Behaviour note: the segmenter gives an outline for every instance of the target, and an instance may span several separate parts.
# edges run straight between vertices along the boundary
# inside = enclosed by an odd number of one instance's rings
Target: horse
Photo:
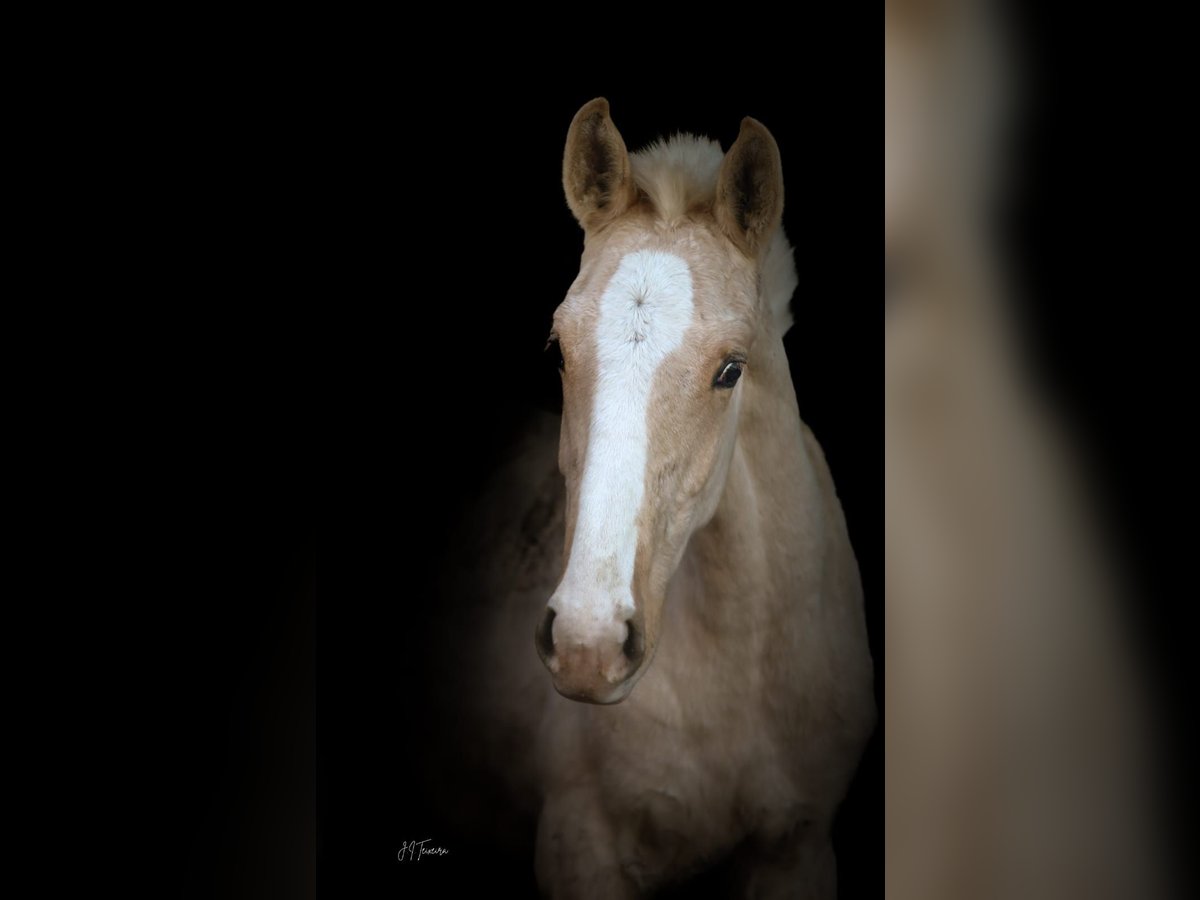
[[[712,140],[680,134],[630,154],[602,97],[581,107],[568,130],[562,174],[567,204],[585,233],[580,271],[554,315],[548,345],[560,367],[563,399],[561,422],[532,430],[492,494],[483,571],[487,599],[470,631],[480,636],[467,692],[474,704],[464,750],[493,771],[502,791],[495,804],[537,819],[533,862],[539,889],[550,897],[632,897],[654,892],[731,859],[738,892],[748,896],[835,896],[836,870],[829,829],[877,719],[861,584],[843,513],[820,446],[800,418],[783,342],[798,281],[791,248],[782,229],[783,183],[779,147],[765,125],[747,117],[727,154]]]

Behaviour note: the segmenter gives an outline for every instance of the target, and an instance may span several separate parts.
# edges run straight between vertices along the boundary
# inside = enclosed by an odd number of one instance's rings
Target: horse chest
[[[573,777],[593,782],[625,862],[633,869],[673,871],[729,850],[749,834],[770,836],[787,830],[803,814],[804,795],[797,781],[796,747],[772,720],[773,710],[752,695],[704,690],[694,677],[688,694],[669,678],[669,666],[663,666],[662,678],[646,678],[631,702],[615,708],[589,707],[577,722],[581,759],[563,764],[573,769]]]

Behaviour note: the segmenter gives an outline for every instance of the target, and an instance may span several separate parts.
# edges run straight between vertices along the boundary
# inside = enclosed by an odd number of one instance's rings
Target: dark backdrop
[[[570,117],[589,98],[606,95],[630,150],[680,129],[709,135],[728,147],[746,114],[762,120],[776,136],[784,159],[787,228],[801,277],[787,346],[802,414],[821,441],[839,489],[864,579],[873,654],[882,671],[882,429],[878,317],[881,264],[861,239],[877,240],[877,150],[860,108],[824,90],[799,96],[792,81],[740,84],[720,76],[623,88],[622,79],[513,74],[497,67],[484,88],[457,91],[411,70],[400,76],[366,56],[329,77],[295,77],[266,64],[218,86],[201,77],[185,98],[196,115],[175,136],[191,161],[168,199],[191,217],[186,232],[164,232],[166,246],[191,241],[173,268],[186,283],[179,327],[161,345],[164,366],[180,367],[172,348],[192,350],[161,407],[164,446],[179,454],[179,485],[162,498],[185,522],[184,532],[163,528],[165,584],[184,584],[156,609],[154,729],[171,769],[155,829],[164,865],[192,896],[307,895],[422,895],[488,887],[532,890],[532,861],[472,843],[443,820],[432,763],[449,755],[447,711],[436,703],[430,639],[454,602],[435,587],[456,529],[529,411],[558,408],[558,378],[542,351],[553,311],[577,272],[582,236],[561,195],[561,154]],[[882,883],[882,719],[835,831],[844,897],[876,895]],[[395,859],[402,841],[429,837],[452,854],[403,867]]]
[[[155,605],[151,680],[162,690],[147,718],[168,768],[153,829],[162,831],[162,865],[195,896],[307,895],[354,896],[356,883],[411,897],[467,885],[531,885],[528,861],[506,859],[442,830],[437,805],[416,789],[444,745],[445,715],[431,699],[425,637],[441,615],[433,562],[528,408],[553,408],[558,382],[540,354],[550,315],[575,273],[582,238],[560,197],[561,148],[572,113],[591,96],[606,95],[630,149],[679,128],[708,134],[728,146],[744,114],[762,119],[781,144],[787,190],[785,222],[801,271],[788,347],[802,413],[822,443],[837,482],[864,577],[872,649],[882,669],[882,464],[879,50],[871,23],[821,20],[798,32],[782,73],[727,54],[700,73],[619,79],[579,74],[623,68],[614,61],[545,60],[530,77],[511,75],[513,60],[498,51],[473,58],[469,90],[446,87],[437,67],[402,61],[403,51],[298,55],[292,68],[253,45],[236,66],[218,59],[169,99],[186,113],[179,131],[158,139],[184,161],[162,198],[187,220],[163,238],[180,296],[158,343],[166,372],[184,371],[149,412],[159,448],[181,462],[162,498],[184,529],[165,528],[167,585],[185,585]],[[1169,558],[1189,558],[1186,531],[1152,527],[1176,496],[1186,444],[1176,440],[1191,357],[1176,319],[1188,282],[1177,269],[1191,252],[1170,214],[1184,205],[1176,113],[1155,91],[1168,80],[1152,35],[1023,6],[1032,114],[1018,141],[1025,189],[1014,193],[1008,224],[1034,366],[1089,448],[1144,592],[1139,618],[1171,703],[1187,682],[1176,619]],[[883,870],[881,724],[836,827],[843,896],[880,896]],[[428,836],[453,854],[402,870],[395,861],[399,842]],[[1107,50],[1117,40],[1142,54],[1116,65]]]
[[[730,88],[716,91],[688,85],[628,91],[610,83],[546,79],[485,97],[420,96],[404,106],[403,117],[421,127],[398,152],[394,174],[394,228],[362,252],[380,254],[393,278],[364,294],[345,291],[354,326],[333,406],[347,466],[334,473],[335,515],[323,526],[318,642],[318,797],[320,806],[319,885],[325,888],[345,877],[380,878],[400,891],[489,885],[533,889],[531,858],[508,859],[456,832],[437,809],[437,784],[428,792],[433,763],[456,748],[446,745],[447,711],[437,706],[429,639],[453,601],[437,589],[441,556],[482,483],[531,409],[558,409],[560,388],[554,366],[542,353],[552,313],[577,273],[583,235],[565,206],[560,182],[562,150],[569,121],[580,105],[600,93],[609,98],[616,123],[631,150],[678,130],[707,134],[729,147],[744,115],[753,115],[772,129],[783,155],[786,190],[785,227],[794,243],[801,284],[794,301],[795,324],[786,341],[802,414],[822,443],[840,493],[864,578],[872,651],[882,670],[880,354],[871,319],[878,314],[878,266],[866,261],[849,264],[843,236],[861,225],[840,180],[816,175],[837,165],[838,148],[815,137],[836,131],[853,112],[832,97],[798,106],[791,91]],[[882,724],[838,823],[837,842],[844,897],[877,895],[882,875]],[[451,855],[402,866],[395,859],[402,841],[426,838]]]

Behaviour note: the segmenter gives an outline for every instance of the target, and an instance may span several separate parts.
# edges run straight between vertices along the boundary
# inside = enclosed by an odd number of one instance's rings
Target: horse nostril
[[[555,609],[547,609],[546,614],[539,625],[535,635],[535,640],[540,653],[547,658],[554,654],[554,646],[552,626],[556,615]]]
[[[623,652],[631,665],[636,666],[641,662],[644,654],[644,641],[642,633],[632,618],[626,621],[627,629],[627,636],[623,646]]]

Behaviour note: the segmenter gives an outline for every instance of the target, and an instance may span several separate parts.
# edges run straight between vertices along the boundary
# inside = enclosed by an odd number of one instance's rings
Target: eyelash
[[[560,344],[557,335],[551,334],[547,341],[544,351],[556,354],[557,358],[557,366],[560,373],[565,372],[565,361],[562,353]]]

